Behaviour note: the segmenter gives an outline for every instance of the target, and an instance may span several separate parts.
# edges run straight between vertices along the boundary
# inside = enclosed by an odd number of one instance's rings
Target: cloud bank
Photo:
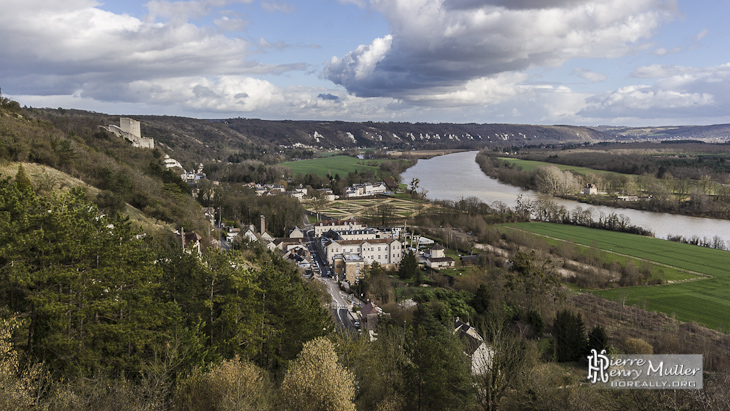
[[[673,3],[659,0],[606,0],[602,1],[560,0],[541,1],[535,0],[372,0],[370,5],[387,17],[392,34],[374,40],[371,44],[360,46],[343,57],[333,57],[325,70],[326,77],[355,95],[367,97],[392,97],[423,105],[433,100],[441,102],[444,95],[453,95],[453,104],[483,104],[479,100],[463,98],[473,85],[478,88],[484,81],[500,82],[502,73],[512,73],[543,66],[554,67],[574,58],[617,58],[648,47],[647,41],[662,22],[670,20],[677,13]]]

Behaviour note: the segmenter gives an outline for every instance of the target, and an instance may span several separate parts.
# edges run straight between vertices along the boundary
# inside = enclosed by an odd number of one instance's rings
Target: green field
[[[563,171],[569,170],[582,175],[593,174],[607,174],[622,175],[621,173],[587,168],[583,167],[558,164],[547,162],[517,159],[513,158],[499,157],[500,160],[514,164],[520,167],[527,172],[531,172],[542,166],[551,165],[555,166]]]
[[[730,332],[730,252],[706,248],[635,235],[575,226],[543,223],[523,223],[510,226],[534,233],[597,248],[625,256],[647,260],[665,266],[664,270],[667,274],[667,279],[671,280],[668,267],[673,267],[676,272],[686,270],[711,276],[711,278],[696,277],[697,280],[659,286],[643,286],[594,291],[594,294],[613,300],[622,301],[628,304],[639,304],[649,310],[673,314],[681,321],[693,321],[699,324],[725,332]]]
[[[333,176],[337,174],[344,178],[350,172],[370,169],[376,172],[380,169],[376,166],[364,165],[376,163],[379,164],[382,160],[360,160],[354,157],[340,155],[336,156],[280,163],[282,166],[289,167],[294,175],[300,174],[304,175],[309,173],[324,177],[329,173]]]

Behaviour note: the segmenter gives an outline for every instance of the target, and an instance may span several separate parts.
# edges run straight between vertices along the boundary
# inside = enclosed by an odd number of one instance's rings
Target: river
[[[419,160],[417,164],[402,173],[402,182],[409,184],[415,177],[420,180],[419,187],[427,191],[427,198],[457,201],[463,198],[473,196],[488,204],[499,200],[511,207],[515,207],[517,197],[522,194],[524,198],[534,199],[538,196],[538,192],[523,189],[505,184],[485,175],[475,161],[476,151],[444,155],[425,160]],[[665,238],[669,235],[681,235],[688,238],[694,236],[712,238],[717,235],[725,241],[726,245],[730,247],[730,221],[714,219],[691,217],[671,214],[601,206],[594,206],[553,197],[553,201],[570,211],[579,206],[584,209],[593,208],[595,218],[601,213],[608,214],[613,213],[625,215],[630,219],[630,223],[652,231],[657,238]]]

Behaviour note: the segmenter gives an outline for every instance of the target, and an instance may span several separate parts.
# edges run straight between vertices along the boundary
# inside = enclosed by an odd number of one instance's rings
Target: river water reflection
[[[473,195],[489,205],[498,200],[511,207],[515,206],[517,197],[522,194],[524,198],[534,199],[538,196],[537,192],[522,189],[502,183],[485,175],[474,160],[478,152],[472,151],[441,156],[426,160],[421,160],[414,166],[402,173],[402,182],[409,184],[414,177],[420,180],[420,187],[426,190],[428,199],[443,199],[456,201]],[[626,215],[632,224],[654,231],[656,238],[665,238],[671,234],[678,234],[688,238],[694,236],[712,238],[716,235],[720,237],[730,246],[730,221],[713,219],[690,217],[670,214],[600,206],[593,206],[552,197],[553,201],[564,206],[570,211],[579,206],[584,209],[593,208],[595,217],[601,212],[605,214],[613,213]]]

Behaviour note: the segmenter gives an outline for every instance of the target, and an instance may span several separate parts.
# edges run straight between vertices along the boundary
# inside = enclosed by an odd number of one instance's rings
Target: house
[[[229,232],[227,235],[227,240],[229,243],[234,241],[237,237],[242,240],[240,241],[255,242],[259,240],[252,225],[234,234]]]
[[[299,227],[295,227],[289,234],[289,238],[303,239],[304,237],[304,233]]]
[[[300,248],[303,244],[302,239],[282,238],[277,238],[273,240],[273,244],[281,251],[288,252],[293,249]]]
[[[324,253],[327,262],[333,264],[336,256],[356,255],[360,257],[365,265],[369,265],[377,261],[383,268],[388,269],[395,268],[400,262],[402,258],[402,245],[399,240],[387,239],[347,240],[333,240],[325,237]]]
[[[387,187],[384,183],[380,182],[375,184],[369,183],[359,184],[355,184],[350,187],[346,187],[343,193],[343,197],[348,198],[371,196],[379,194],[385,194],[387,191]]]
[[[385,177],[383,182],[388,190],[392,192],[395,192],[399,190],[399,184],[395,182],[392,178],[388,177]]]
[[[176,232],[176,235],[181,237],[182,245],[184,250],[189,253],[196,250],[199,255],[201,252],[201,243],[202,237],[198,234],[194,232],[185,233],[183,229],[182,232]]]
[[[473,375],[483,375],[488,371],[495,353],[493,349],[485,343],[483,339],[473,327],[457,318],[454,327],[454,334],[458,336],[463,342],[466,350],[465,353],[471,360],[471,370]]]
[[[467,255],[469,256],[464,256],[460,257],[460,261],[462,266],[470,266],[477,265],[478,261],[478,256],[474,255]]]
[[[368,331],[376,331],[377,325],[378,317],[384,315],[384,313],[382,309],[370,301],[368,301],[366,305],[362,307],[361,312],[360,310],[361,319],[364,323],[365,327]]]
[[[163,163],[166,168],[166,169],[177,168],[184,170],[180,162],[176,160],[171,158],[169,155],[165,155],[164,160],[163,158]]]
[[[328,201],[335,201],[338,197],[334,194],[332,190],[328,188],[325,188],[321,189],[317,189],[319,195],[326,199]]]
[[[598,194],[598,189],[597,185],[593,184],[588,184],[584,187],[583,194],[586,195],[594,195]]]
[[[445,248],[438,244],[431,248],[430,254],[426,258],[425,265],[433,269],[450,268],[455,267],[455,261],[450,257],[445,256]]]
[[[332,230],[337,231],[342,231],[359,230],[365,228],[366,226],[354,219],[350,219],[348,220],[324,221],[317,222],[314,226],[314,231],[315,237],[321,236],[325,232]]]

